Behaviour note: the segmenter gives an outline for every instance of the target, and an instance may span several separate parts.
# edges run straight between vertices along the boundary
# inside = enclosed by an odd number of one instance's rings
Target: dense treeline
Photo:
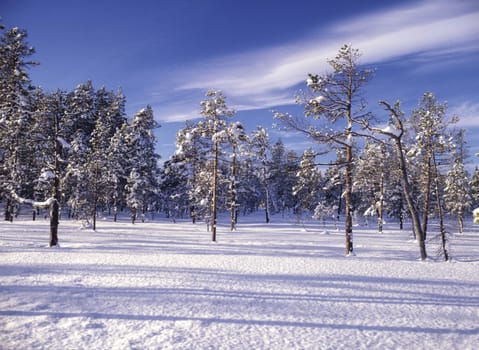
[[[110,91],[105,88],[95,89],[90,81],[79,85],[72,91],[44,92],[41,88],[33,86],[28,76],[27,69],[36,63],[27,60],[35,52],[26,44],[26,32],[17,28],[3,32],[0,49],[1,56],[0,69],[1,78],[0,105],[0,155],[2,160],[0,194],[3,203],[5,220],[12,220],[18,213],[20,203],[32,204],[36,208],[56,202],[65,214],[71,217],[92,222],[94,228],[97,212],[108,210],[116,215],[118,209],[127,208],[131,211],[133,222],[139,216],[158,207],[158,156],[155,152],[155,137],[153,131],[157,127],[151,107],[147,106],[128,119],[125,113],[125,98],[121,91]]]
[[[278,112],[274,114],[283,127],[302,132],[312,140],[311,147],[300,154],[286,148],[280,140],[272,143],[265,128],[260,126],[250,132],[234,119],[235,112],[227,106],[225,96],[219,91],[208,91],[201,105],[201,118],[187,122],[177,134],[177,152],[159,166],[154,130],[158,127],[150,105],[130,117],[125,114],[125,98],[121,91],[111,91],[103,87],[95,89],[90,81],[79,85],[72,91],[45,92],[30,81],[27,70],[38,63],[29,60],[35,51],[27,45],[25,30],[14,28],[2,31],[0,46],[0,199],[6,220],[13,220],[23,202],[36,208],[49,207],[52,224],[50,245],[58,244],[56,234],[60,214],[95,224],[98,213],[108,213],[116,220],[118,211],[129,211],[133,222],[159,212],[173,219],[190,217],[194,222],[204,220],[210,225],[215,239],[217,213],[229,211],[232,231],[240,216],[260,210],[265,212],[265,222],[269,222],[273,214],[294,213],[299,219],[312,216],[319,220],[345,220],[346,254],[353,252],[352,231],[354,217],[376,218],[379,233],[386,218],[394,218],[402,225],[406,217],[411,218],[422,258],[426,258],[425,243],[430,217],[439,218],[444,255],[447,259],[447,230],[443,221],[446,214],[456,216],[461,232],[464,217],[479,201],[479,170],[470,176],[464,168],[467,150],[463,131],[453,128],[457,120],[447,115],[447,107],[431,93],[424,93],[416,109],[407,117],[398,104],[381,103],[385,110],[383,120],[389,115],[388,124],[380,128],[375,125],[361,93],[374,72],[358,66],[359,52],[347,45],[341,48],[337,56],[329,61],[331,72],[323,76],[309,75],[305,89],[298,96],[298,103],[304,106],[304,116],[299,118]],[[320,165],[322,153],[336,154],[336,159]]]

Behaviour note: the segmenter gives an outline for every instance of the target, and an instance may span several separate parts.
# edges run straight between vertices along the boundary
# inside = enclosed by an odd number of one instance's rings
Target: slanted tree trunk
[[[420,222],[419,213],[415,206],[411,193],[412,193],[412,187],[409,182],[407,173],[406,164],[403,152],[401,143],[396,141],[396,146],[398,154],[402,176],[401,181],[402,179],[403,189],[404,193],[410,214],[413,222],[414,230],[416,234],[416,238],[418,242],[420,253],[421,260],[425,260],[427,257],[425,245],[425,241],[423,229]]]
[[[401,176],[401,182],[405,199],[412,219],[414,231],[415,231],[420,253],[421,260],[425,260],[427,256],[425,244],[424,233],[421,224],[419,211],[417,210],[412,197],[412,187],[408,178],[407,167],[402,144],[402,137],[404,133],[404,129],[401,118],[402,112],[398,110],[399,106],[398,103],[393,109],[387,102],[381,101],[380,103],[385,106],[392,116],[399,132],[399,135],[379,129],[373,129],[373,130],[389,137],[392,139],[396,148]]]

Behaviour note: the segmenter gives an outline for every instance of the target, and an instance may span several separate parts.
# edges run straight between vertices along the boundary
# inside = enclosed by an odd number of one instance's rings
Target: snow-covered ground
[[[81,229],[77,222],[62,221],[59,236],[61,248],[48,248],[48,222],[23,220],[10,223],[0,222],[0,349],[345,349],[477,349],[479,342],[479,226],[468,225],[465,235],[456,235],[452,241],[452,262],[443,262],[436,258],[436,247],[428,243],[430,260],[419,262],[417,244],[411,240],[408,231],[399,231],[396,224],[386,225],[385,234],[379,235],[370,227],[355,227],[354,238],[356,256],[344,257],[344,234],[319,224],[297,225],[294,221],[275,217],[270,225],[258,223],[262,217],[240,218],[237,232],[228,232],[226,219],[218,229],[218,243],[212,243],[204,225],[163,221],[141,224],[99,222],[97,232]]]

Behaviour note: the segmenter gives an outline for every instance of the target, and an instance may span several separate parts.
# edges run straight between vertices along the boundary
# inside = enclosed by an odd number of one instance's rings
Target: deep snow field
[[[473,226],[469,218],[465,234],[452,237],[451,262],[443,262],[437,254],[436,239],[428,243],[429,260],[420,262],[417,244],[410,238],[410,230],[399,231],[396,224],[387,224],[382,235],[376,233],[374,227],[359,226],[354,229],[355,256],[344,257],[344,233],[315,222],[296,224],[294,218],[273,217],[271,225],[261,224],[262,216],[240,218],[237,231],[229,232],[226,218],[220,221],[217,243],[212,242],[204,224],[174,223],[165,219],[155,222],[131,224],[126,221],[117,224],[107,220],[98,222],[96,232],[82,228],[79,222],[61,220],[59,236],[60,247],[48,248],[48,220],[0,222],[0,349],[347,349],[477,349],[479,342],[479,225]]]

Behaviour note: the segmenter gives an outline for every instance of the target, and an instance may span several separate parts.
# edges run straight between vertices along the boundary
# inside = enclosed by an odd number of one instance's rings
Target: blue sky
[[[416,106],[422,94],[427,91],[433,92],[440,101],[447,101],[449,113],[461,116],[460,126],[467,129],[467,138],[472,154],[479,152],[479,2],[475,0],[374,1],[266,0],[179,0],[123,1],[1,0],[0,14],[6,27],[17,26],[28,30],[30,44],[37,49],[36,59],[42,64],[29,72],[33,82],[51,91],[58,88],[70,90],[80,83],[91,80],[96,88],[103,86],[113,90],[121,86],[127,98],[127,111],[130,116],[147,104],[151,104],[162,127],[158,132],[159,152],[165,160],[174,152],[175,133],[187,119],[198,117],[199,104],[208,88],[221,89],[227,97],[227,104],[238,111],[235,120],[242,120],[251,132],[257,124],[268,128],[274,142],[279,136],[289,147],[301,150],[310,145],[309,141],[271,129],[273,122],[272,109],[300,113],[298,106],[294,106],[295,93],[303,87],[308,73],[327,73],[326,59],[334,57],[342,44],[349,43],[363,52],[362,64],[376,69],[375,77],[365,88],[372,111],[380,113],[377,100],[401,100],[407,112]]]

